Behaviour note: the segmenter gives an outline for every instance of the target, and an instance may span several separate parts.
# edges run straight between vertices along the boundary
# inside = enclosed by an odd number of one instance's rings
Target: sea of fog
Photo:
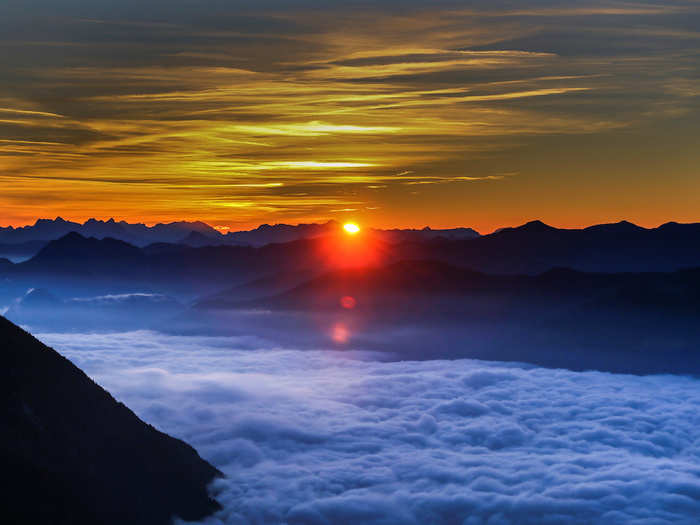
[[[42,334],[37,337],[60,351],[149,423],[196,446],[201,455],[228,475],[211,488],[225,508],[206,523],[217,524],[490,524],[633,523],[637,524],[698,523],[700,508],[700,383],[693,378],[674,376],[634,376],[546,369],[524,365],[470,360],[403,362],[373,360],[373,355],[276,348],[257,338],[180,337],[142,331],[116,334]]]

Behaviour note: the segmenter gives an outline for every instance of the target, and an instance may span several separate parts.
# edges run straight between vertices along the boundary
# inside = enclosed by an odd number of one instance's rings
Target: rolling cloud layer
[[[696,379],[671,376],[627,376],[593,372],[579,373],[514,364],[473,361],[379,362],[370,354],[274,349],[258,338],[173,337],[146,331],[117,334],[43,334],[39,338],[63,353],[147,421],[191,443],[229,477],[212,487],[225,507],[210,523],[243,524],[459,524],[636,523],[640,524],[695,523],[700,512],[700,387]]]

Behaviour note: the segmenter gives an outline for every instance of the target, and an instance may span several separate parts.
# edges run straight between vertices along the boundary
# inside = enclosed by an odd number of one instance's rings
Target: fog
[[[247,524],[477,524],[616,523],[695,523],[700,512],[700,439],[696,436],[700,417],[700,391],[698,380],[679,376],[636,376],[539,368],[527,365],[472,360],[387,362],[376,359],[383,354],[281,348],[256,337],[186,337],[139,331],[113,334],[39,334],[39,338],[63,353],[149,423],[188,442],[228,476],[211,488],[225,508],[206,523]]]

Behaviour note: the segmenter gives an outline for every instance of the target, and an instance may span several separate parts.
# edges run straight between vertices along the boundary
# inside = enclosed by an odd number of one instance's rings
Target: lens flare
[[[334,342],[338,344],[344,344],[348,342],[350,337],[350,332],[346,325],[342,322],[337,322],[332,328],[331,337]]]
[[[360,232],[360,228],[357,224],[353,223],[345,223],[343,227],[347,234],[354,235]]]
[[[345,296],[341,297],[340,302],[341,306],[346,309],[354,309],[357,304],[357,302],[355,298],[351,296]]]

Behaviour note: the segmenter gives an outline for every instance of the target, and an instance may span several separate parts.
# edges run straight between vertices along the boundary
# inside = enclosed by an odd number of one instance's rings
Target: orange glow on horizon
[[[381,263],[384,254],[383,243],[373,235],[361,235],[359,226],[354,223],[349,223],[356,227],[357,231],[351,228],[352,231],[348,230],[348,224],[343,225],[342,229],[337,234],[328,236],[320,240],[317,245],[320,259],[325,261],[330,268],[354,268],[375,266]]]

